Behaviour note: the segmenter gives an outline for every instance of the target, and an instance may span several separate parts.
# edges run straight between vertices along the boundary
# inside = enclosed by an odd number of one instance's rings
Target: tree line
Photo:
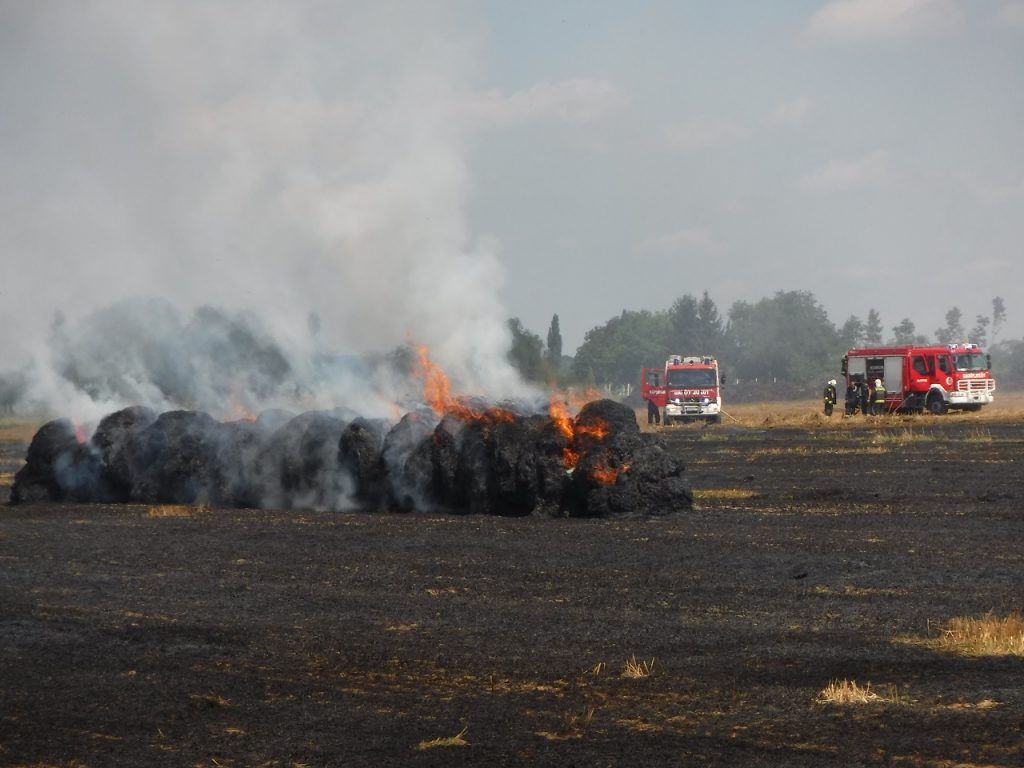
[[[853,314],[837,327],[811,291],[781,291],[755,302],[736,301],[723,316],[706,290],[699,298],[689,294],[677,298],[667,310],[627,310],[585,333],[584,342],[571,357],[563,355],[558,314],[553,315],[546,343],[514,318],[508,321],[513,343],[508,357],[527,379],[561,385],[620,387],[638,383],[642,367],[661,365],[669,354],[708,354],[717,357],[736,399],[779,398],[817,396],[825,380],[838,377],[841,357],[849,348],[867,346],[947,343],[970,341],[981,345],[993,356],[993,369],[1002,387],[1024,387],[1024,340],[1005,340],[999,337],[1007,317],[1003,298],[992,298],[990,311],[976,316],[969,330],[960,307],[952,307],[945,315],[946,324],[931,335],[919,332],[913,321],[905,317],[886,331],[879,312],[870,307],[863,318]]]

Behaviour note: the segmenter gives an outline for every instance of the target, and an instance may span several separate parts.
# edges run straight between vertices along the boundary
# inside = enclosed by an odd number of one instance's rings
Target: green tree
[[[917,334],[915,324],[908,318],[904,318],[899,324],[892,329],[894,335],[892,343],[899,345],[922,344],[928,343],[926,337]]]
[[[632,311],[623,310],[621,314],[602,325],[588,331],[574,358],[572,372],[576,381],[598,384],[622,384],[639,382],[640,368],[661,365],[670,353],[668,340],[671,336],[671,326],[667,312]]]
[[[882,327],[879,313],[872,307],[868,312],[864,330],[863,343],[867,346],[877,346],[882,344]]]
[[[935,337],[940,344],[946,344],[958,342],[964,340],[965,332],[962,323],[962,312],[958,307],[954,306],[945,314],[946,326],[936,330]]]
[[[976,324],[970,333],[969,340],[984,347],[987,343],[987,337],[990,320],[987,316],[980,314],[976,316]]]
[[[991,336],[991,343],[996,344],[997,335],[1006,319],[1006,311],[1004,302],[1002,298],[998,296],[992,299]]]
[[[697,306],[697,348],[693,351],[700,354],[706,354],[721,355],[720,347],[724,336],[724,325],[715,302],[711,299],[707,290],[705,290]]]
[[[507,323],[512,337],[511,346],[507,356],[511,364],[519,371],[523,378],[529,381],[543,381],[542,349],[543,343],[540,337],[524,328],[519,318],[510,318]]]
[[[865,324],[855,315],[850,315],[844,323],[839,332],[839,336],[842,342],[843,347],[848,349],[858,347],[864,343],[866,330]]]
[[[718,354],[724,337],[724,325],[715,303],[705,289],[700,300],[688,293],[676,299],[667,313],[672,333],[666,353],[691,354]]]
[[[756,303],[736,302],[730,310],[729,332],[733,339],[734,358],[730,370],[742,380],[778,381],[789,393],[795,390],[816,395],[821,381],[834,375],[838,362],[841,340],[825,311],[810,292],[780,292],[773,297]]]
[[[670,348],[666,353],[673,353],[688,354],[690,349],[696,345],[700,329],[700,322],[698,304],[697,300],[691,294],[685,294],[674,301],[668,312],[668,317],[671,329],[671,339]],[[697,350],[693,350],[692,354],[697,354]]]
[[[556,312],[552,318],[547,335],[547,358],[550,365],[557,371],[560,366],[562,354],[562,337],[560,331],[559,317]]]

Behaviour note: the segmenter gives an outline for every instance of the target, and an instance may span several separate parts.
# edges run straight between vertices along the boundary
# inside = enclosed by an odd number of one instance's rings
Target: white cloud
[[[706,251],[720,250],[722,244],[714,233],[706,229],[700,228],[690,228],[650,238],[641,244],[641,249],[649,251],[668,252],[691,251],[695,250]]]
[[[852,42],[947,35],[959,30],[963,24],[963,16],[956,0],[833,0],[815,13],[808,23],[807,31],[811,39],[821,42]]]
[[[665,143],[668,148],[684,152],[692,152],[715,147],[733,144],[744,139],[748,133],[747,129],[741,124],[729,118],[712,115],[700,115],[683,122],[668,126],[665,130]]]
[[[481,91],[466,97],[465,110],[468,115],[482,122],[500,125],[511,125],[540,120],[548,120],[571,123],[584,123],[593,121],[624,107],[628,102],[628,96],[610,81],[579,77],[556,82],[541,82],[523,90],[506,95],[497,90]]]
[[[800,180],[801,186],[810,191],[830,192],[868,186],[877,186],[885,183],[892,177],[891,160],[889,154],[881,150],[875,150],[856,160],[833,160],[803,175]]]
[[[779,105],[768,115],[768,123],[772,125],[795,127],[805,123],[810,114],[811,108],[811,99],[802,96]]]
[[[1000,26],[1011,29],[1024,31],[1024,0],[1012,0],[1004,3],[997,11],[995,15],[996,23]]]

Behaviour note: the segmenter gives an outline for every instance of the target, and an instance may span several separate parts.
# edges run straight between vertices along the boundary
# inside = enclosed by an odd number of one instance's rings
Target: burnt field
[[[695,510],[665,516],[601,519],[311,512],[166,506],[35,503],[0,507],[0,766],[117,766],[549,765],[554,766],[1024,766],[1024,648],[985,650],[950,642],[958,622],[1012,617],[1024,610],[1024,418],[1008,413],[822,420],[810,406],[794,419],[746,418],[711,427],[683,426],[659,431],[670,451],[685,463]],[[0,446],[0,499],[5,499],[31,436],[6,431]]]

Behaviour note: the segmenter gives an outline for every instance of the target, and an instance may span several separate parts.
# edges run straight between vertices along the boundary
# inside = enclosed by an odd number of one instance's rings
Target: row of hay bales
[[[219,422],[206,413],[181,410],[158,414],[145,407],[130,407],[105,416],[87,441],[81,443],[70,420],[51,420],[37,431],[11,490],[12,504],[45,500],[110,503],[191,504],[232,507],[396,511],[435,511],[505,515],[608,516],[670,513],[692,509],[692,494],[683,477],[684,465],[668,454],[655,436],[641,433],[632,410],[611,400],[588,403],[576,417],[569,437],[547,414],[517,415],[495,409],[470,419],[452,414],[440,418],[430,410],[411,411],[396,423],[353,416],[341,411],[313,411],[298,415],[269,410],[254,421]],[[578,457],[574,467],[566,468],[566,448]]]

